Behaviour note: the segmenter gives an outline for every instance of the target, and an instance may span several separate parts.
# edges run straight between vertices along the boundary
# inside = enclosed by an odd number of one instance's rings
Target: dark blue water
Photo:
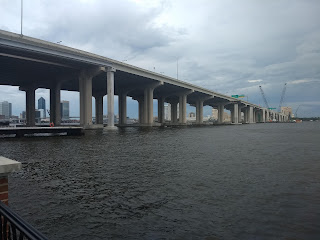
[[[215,126],[184,128],[129,129],[113,131],[88,131],[84,137],[60,137],[13,139],[0,141],[0,155],[23,162],[22,172],[12,174],[9,180],[9,204],[19,214],[51,239],[316,239],[320,239],[320,122],[297,124],[258,124],[231,126]]]

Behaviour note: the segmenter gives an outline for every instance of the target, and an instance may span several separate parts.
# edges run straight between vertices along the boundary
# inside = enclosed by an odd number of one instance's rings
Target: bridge
[[[35,89],[40,88],[50,89],[50,121],[57,126],[61,124],[60,101],[60,90],[75,91],[80,92],[80,125],[85,128],[103,127],[103,96],[107,95],[108,123],[109,128],[114,128],[114,96],[117,95],[119,100],[119,125],[126,126],[127,112],[127,96],[139,102],[139,123],[143,126],[152,126],[164,124],[164,102],[171,103],[171,123],[185,125],[186,121],[186,109],[187,103],[196,107],[196,124],[203,124],[203,106],[209,106],[218,109],[218,122],[222,124],[224,109],[230,110],[232,123],[236,124],[243,123],[266,122],[275,119],[280,122],[288,120],[287,116],[266,108],[185,82],[121,62],[87,52],[53,43],[5,31],[0,30],[0,85],[18,86],[20,90],[26,92],[26,117],[28,126],[35,126]],[[158,122],[154,123],[153,112],[153,99],[158,99]],[[92,123],[92,97],[95,98],[96,123]],[[243,112],[244,120],[240,120]]]

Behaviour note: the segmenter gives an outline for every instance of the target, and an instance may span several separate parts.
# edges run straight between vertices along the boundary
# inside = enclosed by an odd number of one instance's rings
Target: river
[[[160,128],[143,129],[135,128],[120,129],[113,131],[92,130],[80,137],[44,137],[0,140],[0,155],[22,162],[22,170],[9,176],[9,203],[11,208],[50,239],[212,239],[320,239],[320,122],[305,122],[300,124],[278,123],[219,126]]]

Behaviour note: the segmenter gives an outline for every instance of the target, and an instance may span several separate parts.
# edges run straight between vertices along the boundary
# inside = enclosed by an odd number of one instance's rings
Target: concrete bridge
[[[118,95],[119,101],[119,125],[125,125],[127,117],[127,96],[131,97],[139,102],[139,123],[144,126],[160,125],[164,123],[164,102],[171,103],[171,123],[176,124],[186,124],[186,107],[187,103],[196,107],[196,124],[203,124],[203,106],[211,106],[218,109],[218,122],[222,124],[224,109],[230,110],[232,123],[236,124],[241,123],[241,116],[244,112],[244,123],[265,122],[275,119],[279,121],[286,121],[288,117],[281,114],[242,100],[237,99],[194,85],[121,62],[80,50],[0,30],[0,85],[19,86],[19,89],[26,92],[26,110],[27,126],[35,126],[35,89],[40,88],[50,89],[50,121],[59,126],[61,121],[60,110],[60,90],[80,91],[80,124],[85,128],[103,127],[103,96],[107,95],[108,111],[108,128],[114,127],[114,95]],[[154,124],[153,113],[153,99],[158,99],[158,122]],[[96,124],[92,124],[92,96],[95,100]]]

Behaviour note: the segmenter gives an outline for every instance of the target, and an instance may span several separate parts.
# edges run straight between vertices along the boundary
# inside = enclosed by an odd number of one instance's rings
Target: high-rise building
[[[5,117],[5,119],[9,119],[12,115],[12,103],[10,103],[6,101],[2,102],[0,102],[0,115],[4,115]]]
[[[69,101],[63,101],[59,104],[61,104],[61,118],[62,120],[69,119]]]
[[[38,100],[38,109],[43,109],[44,115],[43,119],[44,118],[46,118],[46,102],[44,98],[42,97],[41,96]]]

